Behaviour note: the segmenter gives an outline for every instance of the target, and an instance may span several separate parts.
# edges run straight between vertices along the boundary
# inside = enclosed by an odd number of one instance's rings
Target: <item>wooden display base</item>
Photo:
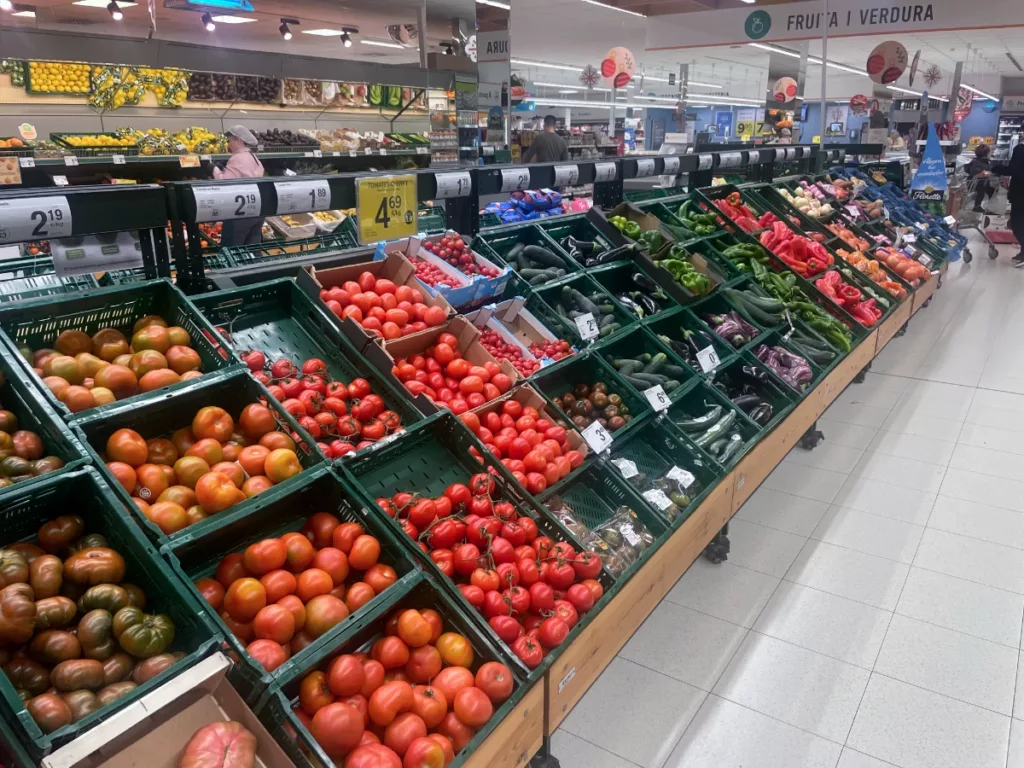
[[[687,520],[670,536],[569,647],[564,650],[545,676],[468,761],[470,768],[522,768],[540,748],[542,738],[550,736],[648,616],[748,498],[838,396],[871,361],[934,292],[939,280],[929,280],[834,368],[773,431],[763,438],[718,484]],[[543,733],[537,733],[538,701],[544,701]]]

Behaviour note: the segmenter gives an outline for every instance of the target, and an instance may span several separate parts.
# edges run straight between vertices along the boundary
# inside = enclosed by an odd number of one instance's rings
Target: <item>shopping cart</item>
[[[988,254],[990,259],[995,259],[999,254],[998,250],[993,242],[989,237],[985,229],[989,223],[988,213],[974,210],[974,202],[978,189],[983,185],[996,185],[998,191],[998,177],[977,175],[971,178],[963,177],[962,185],[963,193],[959,195],[960,209],[955,215],[957,227],[960,232],[971,230],[976,230],[988,245]],[[971,263],[973,256],[969,247],[964,247],[963,258],[964,263]],[[983,198],[983,204],[987,203],[990,198]]]

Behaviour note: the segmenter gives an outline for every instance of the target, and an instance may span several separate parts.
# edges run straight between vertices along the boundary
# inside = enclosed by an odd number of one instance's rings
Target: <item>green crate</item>
[[[485,213],[480,215],[480,228],[482,229],[502,226],[504,224],[497,215],[493,213]]]
[[[534,289],[534,294],[550,308],[549,314],[557,321],[558,327],[551,329],[574,343],[578,342],[581,347],[596,343],[621,333],[638,322],[638,318],[614,298],[590,274],[576,274]],[[619,323],[620,328],[610,333],[602,335],[587,342],[583,341],[576,323],[559,311],[559,307],[565,308],[561,300],[563,289],[568,286],[577,290],[587,297],[600,293],[604,298],[596,304],[610,303],[614,307],[615,322]]]
[[[696,352],[691,350],[693,357],[692,364],[670,344],[665,341],[664,337],[677,343],[685,343],[683,331],[689,331],[696,334],[698,348],[703,349],[710,345],[714,348],[720,361],[726,360],[738,353],[725,340],[708,330],[704,324],[688,308],[680,307],[668,312],[661,313],[644,321],[644,326],[664,344],[674,351],[676,356],[699,375],[703,375],[703,370],[695,358]]]
[[[618,302],[627,312],[636,313],[617,296],[634,290],[653,299],[659,307],[658,312],[651,316],[659,316],[677,307],[677,302],[659,286],[657,292],[653,294],[633,281],[633,276],[638,274],[657,284],[655,278],[644,270],[645,264],[639,260],[614,263],[589,269],[588,274]],[[649,317],[645,312],[637,318],[645,321]]]
[[[518,274],[518,264],[511,264],[507,259],[508,254],[516,244],[535,245],[546,248],[564,261],[567,275],[580,272],[581,268],[556,241],[535,223],[531,222],[488,232],[481,232],[473,241],[473,248],[482,255],[500,266],[508,266]]]
[[[608,365],[618,370],[613,361],[624,357],[636,359],[643,355],[647,354],[653,357],[661,354],[667,356],[665,365],[681,367],[685,373],[669,378],[677,381],[678,385],[670,389],[661,385],[670,399],[678,395],[686,384],[696,373],[666,345],[659,340],[654,334],[642,326],[637,326],[601,344],[594,350],[593,354],[599,353]],[[635,384],[620,373],[624,381],[637,395],[642,396],[644,391],[654,386],[654,383],[643,386]],[[663,371],[657,371],[667,375]]]
[[[170,325],[183,327],[191,337],[190,346],[198,352],[202,361],[202,371],[207,375],[241,365],[223,344],[221,338],[185,295],[165,278],[131,285],[99,289],[63,298],[48,297],[10,307],[0,307],[0,323],[5,341],[15,349],[26,347],[35,350],[52,345],[61,331],[75,329],[94,334],[103,328],[117,328],[130,340],[134,323],[146,315],[153,314],[162,316]],[[39,381],[39,386],[49,404],[64,418],[74,422],[88,415],[103,414],[125,406],[135,406],[187,388],[192,382],[183,382],[74,414]],[[26,376],[36,377],[28,362],[18,353],[18,359]]]
[[[765,325],[754,320],[745,310],[738,307],[721,292],[707,297],[689,307],[693,314],[701,324],[704,330],[717,336],[705,318],[706,315],[717,315],[735,311],[748,323],[759,331],[757,338],[763,335],[767,329]],[[746,344],[736,347],[730,341],[718,336],[737,352],[744,348]],[[742,281],[732,286],[736,288],[749,288],[751,283]]]
[[[509,501],[515,505],[519,514],[533,518],[541,533],[557,541],[567,541],[578,549],[580,543],[571,533],[543,511],[503,465],[488,453],[457,417],[445,410],[430,417],[399,436],[392,442],[368,455],[359,454],[340,468],[341,472],[360,493],[366,506],[383,517],[374,500],[408,490],[427,497],[438,497],[451,483],[467,483],[472,474],[491,470],[497,484],[493,497],[496,501]],[[399,537],[433,577],[461,604],[470,610],[469,605],[456,586],[418,546],[403,532]],[[613,584],[612,576],[602,571],[600,579],[607,592]],[[476,449],[484,458],[483,465],[471,455],[470,449]],[[502,643],[484,621],[485,631],[498,643]],[[525,674],[527,669],[516,660],[517,665]],[[398,523],[389,517],[388,522],[397,527]]]
[[[657,509],[657,505],[644,494],[653,488],[654,481],[661,479],[671,470],[678,468],[694,476],[694,485],[687,489],[691,502],[670,525],[674,528],[679,527],[710,493],[726,472],[719,465],[678,430],[672,427],[666,416],[654,416],[642,430],[635,431],[613,447],[608,460],[608,466],[611,471],[617,471],[627,483],[635,489],[652,509]],[[626,477],[634,466],[638,474]]]
[[[657,200],[639,204],[637,207],[641,210],[657,218],[662,222],[669,225],[679,227],[686,226],[682,220],[676,214],[681,203],[685,202],[686,198],[682,198],[677,204]]]
[[[260,264],[292,259],[299,260],[328,253],[359,248],[353,231],[342,222],[335,230],[329,233],[322,232],[311,238],[288,241],[274,241],[252,245],[221,247],[219,256],[228,262],[230,267],[239,267],[255,264]]]
[[[31,758],[18,741],[14,730],[0,717],[0,763],[7,768],[36,768],[37,762]]]
[[[0,490],[0,499],[12,494],[17,489],[35,486],[45,479],[69,472],[91,462],[90,455],[72,431],[46,402],[41,391],[35,388],[21,373],[19,363],[11,359],[13,353],[0,345],[0,407],[13,413],[17,420],[17,429],[32,431],[42,438],[44,455],[57,457],[65,463],[62,469],[21,481]]]
[[[780,423],[789,413],[799,399],[799,395],[775,377],[749,350],[745,350],[736,358],[718,367],[707,383],[711,386],[716,386],[727,378],[737,381],[744,381],[739,370],[744,366],[753,366],[764,370],[768,375],[768,379],[754,387],[756,393],[771,404],[774,410],[772,417],[766,425],[758,426],[760,430],[766,433]],[[714,452],[708,451],[712,458],[715,458]]]
[[[746,349],[751,358],[756,358],[755,350],[763,344],[773,347],[777,346],[805,359],[811,367],[812,379],[804,385],[803,389],[794,388],[780,377],[765,364],[760,363],[769,373],[777,384],[793,397],[799,399],[816,386],[824,376],[827,370],[808,358],[787,341],[784,331],[780,328],[768,332],[764,337],[757,340]]]
[[[156,552],[125,513],[122,502],[103,482],[94,469],[85,467],[77,471],[25,488],[5,497],[2,512],[5,541],[34,541],[41,525],[60,516],[73,513],[84,519],[86,533],[101,533],[124,558],[126,565],[126,579],[142,588],[147,598],[146,610],[167,614],[175,624],[175,637],[170,649],[184,651],[187,655],[172,667],[113,703],[82,719],[45,735],[28,712],[14,687],[5,675],[0,675],[0,712],[14,730],[22,744],[36,761],[128,707],[181,671],[218,648],[221,641],[205,607],[186,593]]]
[[[161,548],[161,553],[192,598],[201,602],[203,598],[193,585],[199,579],[213,576],[221,560],[229,554],[242,552],[249,545],[267,538],[277,538],[288,532],[299,531],[311,514],[323,512],[332,514],[343,522],[356,522],[382,543],[379,562],[393,567],[400,578],[419,571],[419,566],[390,526],[379,516],[366,514],[360,507],[362,501],[325,465],[300,474],[297,484],[286,493],[271,495],[248,512],[228,510],[211,518],[211,524],[193,533],[194,526],[188,528],[172,542]],[[271,684],[280,682],[294,666],[306,664],[323,648],[331,645],[354,625],[360,623],[383,598],[376,598],[295,654],[278,669],[268,672],[246,652],[244,642],[239,640],[215,612],[211,612],[211,618],[239,663],[236,684],[246,701],[256,704]]]
[[[552,217],[542,220],[535,225],[544,230],[549,237],[559,243],[570,236],[579,241],[588,241],[597,243],[602,251],[610,250],[617,247],[596,225],[587,218],[586,213],[572,216],[558,217]],[[562,248],[564,252],[568,253],[569,248]]]
[[[623,201],[628,202],[639,202],[651,200],[657,200],[668,196],[667,190],[662,189],[648,189],[644,190],[634,190],[623,192]]]
[[[296,452],[303,471],[308,471],[323,461],[312,440],[291,415],[281,408],[267,390],[243,368],[188,383],[186,388],[134,406],[122,406],[112,411],[91,413],[76,423],[74,427],[88,448],[99,470],[150,538],[159,545],[173,544],[187,536],[196,537],[215,525],[220,517],[213,515],[169,536],[165,534],[144,515],[106,466],[103,457],[108,438],[116,431],[123,428],[133,429],[146,439],[168,436],[177,429],[190,426],[192,418],[204,406],[218,406],[224,409],[236,420],[246,405],[264,400],[272,410],[284,432],[298,434]],[[229,508],[231,513],[249,514],[264,504],[267,496],[281,494],[298,484],[302,473]]]
[[[591,386],[598,382],[606,382],[610,394],[619,394],[624,404],[628,408],[631,419],[627,424],[611,434],[613,438],[632,430],[640,424],[642,417],[651,412],[651,405],[622,379],[615,370],[602,359],[599,353],[593,351],[585,353],[578,354],[540,370],[531,379],[531,383],[551,404],[555,411],[568,421],[572,421],[572,415],[565,412],[555,403],[554,399],[572,391],[579,385],[584,384]]]
[[[386,407],[399,415],[405,427],[421,419],[419,411],[411,405],[404,389],[400,392],[375,371],[334,324],[322,302],[315,302],[300,289],[292,279],[283,278],[239,288],[197,295],[193,300],[200,311],[215,326],[226,328],[228,343],[238,351],[254,349],[264,352],[269,362],[283,357],[301,366],[302,361],[312,357],[322,359],[327,365],[330,378],[346,382],[361,377],[368,380],[374,392],[383,399]]]
[[[350,625],[342,637],[335,637],[329,647],[320,648],[315,655],[295,664],[291,663],[279,687],[271,688],[258,710],[260,718],[268,728],[272,737],[281,745],[298,768],[325,768],[341,764],[341,760],[333,761],[320,747],[292,708],[297,706],[300,685],[306,674],[315,669],[326,670],[331,660],[338,655],[369,650],[375,640],[382,636],[388,617],[399,610],[412,609],[432,609],[440,614],[445,631],[455,631],[465,636],[471,643],[474,653],[473,672],[486,662],[495,661],[505,664],[512,670],[515,683],[512,695],[496,709],[489,722],[478,730],[469,744],[457,754],[448,768],[459,768],[518,704],[539,675],[535,673],[528,682],[522,670],[517,669],[503,645],[481,629],[480,618],[452,599],[438,583],[425,574],[418,574],[410,579],[404,579],[389,590],[386,596],[359,625]],[[570,634],[563,647],[574,637]]]
[[[670,527],[667,521],[649,505],[642,498],[616,471],[602,462],[590,465],[569,481],[539,495],[537,499],[553,517],[558,498],[564,501],[572,511],[576,521],[590,531],[609,521],[617,510],[623,506],[633,509],[639,520],[655,539],[655,543],[641,553],[637,560],[620,571],[615,578],[617,584],[622,584],[634,576],[663,542]],[[612,550],[606,550],[599,544],[594,547],[585,547],[603,555],[610,555]]]
[[[53,274],[43,274],[37,273],[31,276],[0,280],[0,303],[28,301],[45,297],[50,297],[94,290],[100,285],[92,274],[69,276],[60,278]]]
[[[722,407],[722,415],[729,411],[736,413],[734,424],[744,440],[744,446],[724,465],[727,470],[757,443],[762,428],[751,420],[710,382],[698,381],[695,385],[687,389],[664,413],[663,417],[668,423],[669,431],[675,431],[680,438],[695,442],[700,432],[688,433],[678,425],[682,422],[703,416],[713,407],[718,406]],[[715,460],[717,466],[722,463]]]

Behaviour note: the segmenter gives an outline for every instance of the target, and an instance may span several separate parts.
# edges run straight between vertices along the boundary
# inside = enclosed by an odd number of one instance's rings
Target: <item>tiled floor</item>
[[[997,262],[982,257],[965,270],[954,264],[936,298],[876,360],[865,382],[845,390],[818,423],[826,440],[811,453],[795,448],[737,514],[729,529],[733,550],[725,564],[696,561],[554,734],[553,753],[568,768],[1024,768],[1024,674],[1019,676],[1024,605],[1024,292],[1024,270],[1011,270],[1008,257],[1015,250],[1005,246]]]

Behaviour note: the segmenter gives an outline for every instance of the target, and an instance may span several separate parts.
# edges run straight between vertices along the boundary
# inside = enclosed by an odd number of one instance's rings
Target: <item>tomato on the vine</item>
[[[572,603],[566,600],[560,599],[556,599],[554,609],[556,616],[564,620],[570,630],[575,626],[578,621],[578,614]]]
[[[584,551],[577,554],[572,562],[573,568],[577,576],[582,579],[595,579],[600,572],[602,565],[600,560],[597,555],[592,552]]]
[[[505,615],[497,615],[488,619],[488,623],[501,640],[508,645],[512,644],[520,634],[522,628],[519,622],[516,618]]]
[[[456,483],[448,486],[445,490],[443,495],[451,501],[452,505],[455,510],[463,510],[473,496],[468,486],[460,483]]]
[[[510,648],[522,662],[530,669],[534,669],[539,666],[543,659],[543,651],[539,643],[524,635],[515,640]]]
[[[564,641],[569,632],[569,627],[565,620],[557,616],[553,616],[546,619],[540,624],[538,638],[543,646],[550,649],[558,646]]]
[[[468,486],[474,496],[479,496],[483,495],[488,496],[492,495],[495,489],[495,482],[493,477],[489,473],[484,472],[473,475],[470,479]]]

